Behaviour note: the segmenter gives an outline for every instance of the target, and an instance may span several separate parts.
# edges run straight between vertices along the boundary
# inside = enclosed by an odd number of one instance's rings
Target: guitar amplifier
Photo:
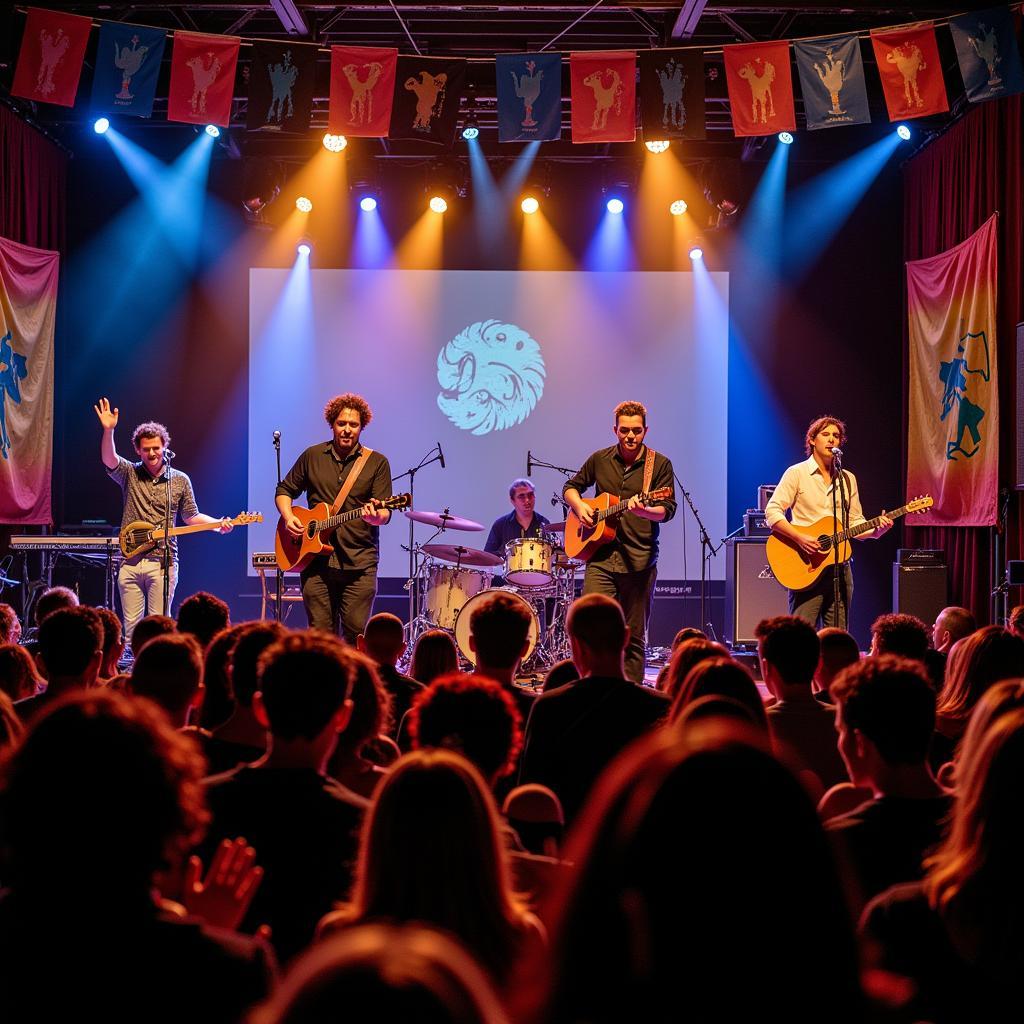
[[[762,537],[729,539],[726,546],[725,640],[732,646],[756,646],[755,628],[762,619],[789,614],[788,591],[775,579],[766,557],[766,539]]]
[[[771,530],[766,521],[764,510],[754,509],[748,509],[744,514],[744,529],[743,533],[745,537],[766,536],[770,534]]]
[[[758,510],[763,511],[765,510],[776,488],[776,484],[764,484],[758,486]]]

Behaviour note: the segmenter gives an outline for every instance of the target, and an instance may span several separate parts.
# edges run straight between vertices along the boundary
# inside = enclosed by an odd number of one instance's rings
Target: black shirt
[[[275,495],[285,495],[293,499],[305,492],[311,507],[320,503],[332,504],[340,491],[362,449],[360,444],[344,460],[339,456],[332,441],[311,446],[302,453],[276,490]],[[332,536],[333,551],[329,563],[332,568],[363,570],[375,567],[378,561],[379,545],[379,529],[358,518],[339,527]],[[339,512],[345,512],[356,509],[373,498],[385,499],[391,496],[391,472],[387,457],[373,450]]]
[[[622,503],[643,491],[644,466],[648,449],[645,445],[633,463],[627,467],[616,445],[592,453],[576,475],[563,486],[563,494],[570,488],[575,488],[581,495],[593,484],[598,494],[606,492],[617,495]],[[631,572],[643,570],[657,561],[659,546],[659,524],[632,514],[624,513],[617,518],[615,541],[599,549],[589,563],[599,565],[611,572]],[[672,464],[666,456],[656,452],[650,491],[666,487],[674,491]],[[670,497],[656,502],[667,510],[663,523],[672,519],[676,510],[676,501]]]
[[[523,529],[516,517],[516,513],[514,509],[512,512],[495,520],[492,526],[485,546],[485,550],[504,557],[505,547],[509,541],[525,537],[540,537],[542,527],[549,525],[549,520],[535,511],[529,528]]]

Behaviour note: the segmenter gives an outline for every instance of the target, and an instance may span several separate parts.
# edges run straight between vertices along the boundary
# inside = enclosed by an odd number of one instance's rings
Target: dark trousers
[[[302,595],[310,627],[334,633],[341,633],[347,643],[355,645],[356,637],[363,631],[371,613],[376,591],[376,566],[363,570],[343,570],[331,568],[324,557],[316,560],[300,574]]]
[[[837,627],[847,631],[853,591],[852,565],[848,561],[840,566],[840,607],[836,607],[834,587],[834,566],[827,566],[813,586],[797,591],[789,591],[789,608],[791,614],[806,621],[816,628],[823,627]]]
[[[638,572],[626,573],[609,572],[597,564],[589,563],[586,569],[583,586],[583,594],[594,593],[604,594],[617,600],[622,608],[626,623],[630,631],[630,637],[626,652],[625,663],[625,676],[637,683],[643,683],[646,658],[647,632],[657,574],[656,564]]]

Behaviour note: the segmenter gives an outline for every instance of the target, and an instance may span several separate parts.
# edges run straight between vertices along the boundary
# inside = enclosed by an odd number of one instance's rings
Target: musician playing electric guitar
[[[340,513],[362,508],[362,516],[337,528],[329,537],[331,551],[313,559],[300,575],[304,607],[311,627],[341,633],[353,645],[369,618],[376,593],[376,581],[379,547],[379,527],[390,521],[391,512],[376,505],[391,495],[391,471],[387,458],[361,444],[361,433],[373,416],[363,396],[347,393],[333,397],[325,406],[324,417],[332,432],[331,440],[315,444],[303,451],[276,490],[275,502],[289,533],[298,538],[303,532],[303,522],[292,512],[292,501],[305,491],[310,507],[324,502],[332,507],[348,484],[347,492],[335,511]]]
[[[842,449],[847,439],[845,423],[835,417],[821,416],[811,423],[805,436],[806,460],[791,466],[785,471],[766,508],[765,519],[773,533],[810,558],[820,556],[821,548],[816,537],[800,531],[800,527],[808,527],[835,513],[841,531],[865,522],[856,480],[852,473],[843,469],[841,479],[836,469],[833,449]],[[849,560],[840,565],[839,605],[835,603],[834,568],[824,570],[813,584],[803,589],[789,591],[789,611],[814,626],[831,626],[847,629],[854,580]],[[883,510],[876,529],[858,534],[856,539],[875,539],[885,534],[894,524]]]
[[[641,493],[667,489],[670,496],[673,491],[673,468],[667,457],[648,448],[644,443],[648,428],[646,408],[640,402],[622,402],[615,408],[613,431],[617,440],[616,445],[594,452],[586,461],[577,474],[563,486],[563,496],[582,526],[589,529],[599,526],[594,509],[581,497],[581,492],[594,485],[598,494],[606,493],[626,504],[627,513],[618,517],[613,541],[599,548],[589,557],[582,593],[604,593],[620,602],[630,633],[625,662],[626,676],[639,684],[643,681],[647,632],[657,571],[659,524],[673,518],[677,505],[671,496],[659,499],[657,504],[645,505],[640,498]]]

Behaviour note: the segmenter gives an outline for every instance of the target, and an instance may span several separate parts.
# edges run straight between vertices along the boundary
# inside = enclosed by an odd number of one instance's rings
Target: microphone
[[[437,447],[439,459],[442,469],[445,469],[446,467],[444,455],[442,450],[440,442],[438,442]]]
[[[165,448],[163,454],[163,462],[168,463],[176,457],[176,453],[169,448]]]
[[[281,439],[281,431],[275,430],[273,433],[273,443],[275,447],[279,447]]]
[[[841,449],[837,447],[834,447],[830,449],[831,454],[836,458],[843,458],[843,453]]]
[[[527,461],[526,476],[529,477],[532,471],[532,454],[528,449]]]

